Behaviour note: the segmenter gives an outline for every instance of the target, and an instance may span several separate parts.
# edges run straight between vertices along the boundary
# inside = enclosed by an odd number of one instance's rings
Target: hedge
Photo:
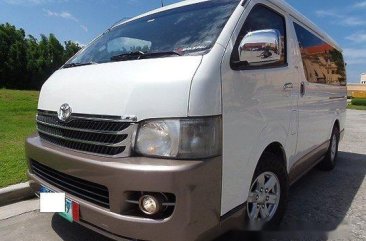
[[[351,103],[353,104],[351,105],[366,106],[366,99],[354,98],[353,98]]]

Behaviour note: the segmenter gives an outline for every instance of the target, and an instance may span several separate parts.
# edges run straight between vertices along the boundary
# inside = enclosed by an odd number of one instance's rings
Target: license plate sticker
[[[56,192],[44,186],[41,186],[40,189],[40,193],[53,193]]]
[[[78,203],[66,197],[65,200],[65,212],[60,212],[59,215],[64,218],[70,222],[79,221],[79,213],[80,207]],[[56,192],[51,189],[42,185],[40,189],[40,193],[54,193]]]
[[[72,201],[66,198],[65,203],[65,212],[59,213],[60,217],[61,216],[70,222],[71,222],[75,221],[73,219],[73,208]]]

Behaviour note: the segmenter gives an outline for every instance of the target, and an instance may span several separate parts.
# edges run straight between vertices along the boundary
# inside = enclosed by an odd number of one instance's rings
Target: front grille
[[[62,173],[48,167],[44,165],[33,160],[31,160],[31,168],[34,174],[38,177],[50,184],[56,187],[65,192],[105,208],[109,209],[109,193],[108,189],[104,186],[84,180]]]
[[[43,111],[39,111],[37,118],[37,127],[40,137],[44,140],[60,146],[75,150],[91,153],[112,156],[129,156],[130,152],[131,138],[134,126],[133,123],[121,120],[121,118],[108,116],[96,116],[77,114],[72,114],[72,115],[69,121],[65,122],[59,120],[56,112]]]

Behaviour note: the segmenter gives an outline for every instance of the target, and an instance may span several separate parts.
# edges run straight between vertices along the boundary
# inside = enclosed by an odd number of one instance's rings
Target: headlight
[[[140,124],[136,139],[135,150],[139,154],[147,156],[172,158],[181,159],[191,159],[206,158],[220,155],[221,153],[222,134],[221,125],[221,117],[209,117],[207,118],[168,119],[166,120],[154,120],[146,121]]]

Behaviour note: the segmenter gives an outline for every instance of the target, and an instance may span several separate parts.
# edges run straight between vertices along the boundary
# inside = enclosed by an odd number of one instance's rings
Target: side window
[[[286,26],[285,17],[263,5],[256,5],[251,11],[246,20],[242,28],[235,44],[231,58],[231,67],[235,70],[252,69],[276,67],[283,66],[287,63],[286,54]]]
[[[306,78],[308,82],[315,83],[333,85],[337,85],[346,86],[346,74],[345,65],[342,53],[315,35],[298,24],[294,22],[295,29],[297,36],[302,57],[305,74]]]

